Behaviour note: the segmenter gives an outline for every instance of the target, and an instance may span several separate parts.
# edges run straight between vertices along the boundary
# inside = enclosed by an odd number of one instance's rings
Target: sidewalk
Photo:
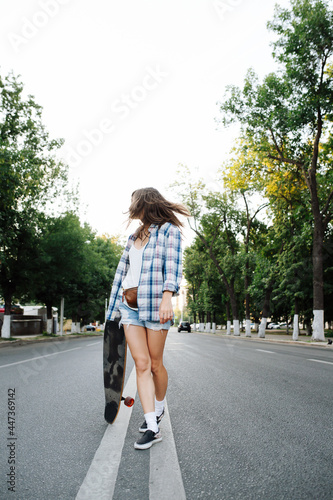
[[[90,337],[103,336],[103,332],[82,332],[84,333],[77,334],[65,333],[61,336],[46,336],[42,337],[41,335],[27,335],[17,336],[12,340],[0,338],[0,348],[10,346],[16,346],[28,344],[33,343],[45,342],[54,341],[59,341],[72,340],[81,338],[86,337]]]
[[[296,341],[292,339],[292,333],[288,335],[285,333],[276,332],[274,333],[265,331],[265,338],[258,338],[258,334],[252,330],[251,337],[245,337],[245,333],[243,331],[240,336],[234,336],[232,332],[231,335],[227,335],[225,330],[216,330],[216,333],[211,333],[195,331],[195,333],[192,329],[192,333],[203,335],[208,335],[218,337],[222,337],[230,339],[242,339],[250,342],[255,341],[276,343],[297,345],[301,345],[323,347],[333,349],[333,344],[331,345],[328,344],[328,338],[323,341],[312,341],[310,336],[307,336],[303,334],[298,337],[300,338]]]

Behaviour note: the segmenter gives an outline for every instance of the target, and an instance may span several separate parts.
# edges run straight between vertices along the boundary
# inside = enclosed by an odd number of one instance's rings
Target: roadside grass
[[[105,333],[102,331],[98,331],[100,332],[89,332],[71,333],[62,335],[56,334],[52,334],[45,332],[44,332],[40,335],[33,337],[28,337],[27,335],[26,339],[24,336],[18,337],[12,337],[6,338],[0,337],[0,343],[21,340],[34,340],[38,339],[55,338],[76,337],[78,336],[85,337],[92,337],[101,336]]]
[[[95,336],[99,336],[103,335],[103,332],[90,332],[70,333],[65,333],[64,335],[54,334],[50,334],[46,332],[43,332],[43,334],[39,336],[35,337],[36,338],[57,338],[62,337],[81,336],[85,336],[83,337],[89,336],[93,337]]]
[[[279,330],[273,330],[275,329],[268,331],[266,329],[266,333],[270,333],[276,335],[288,335],[292,336],[292,329],[289,329],[289,330],[288,334],[287,331],[285,329]],[[325,329],[324,332],[325,339],[326,338],[333,338],[333,330],[329,330]],[[298,334],[301,337],[307,337],[311,338],[311,334],[310,336],[308,335],[304,332]]]

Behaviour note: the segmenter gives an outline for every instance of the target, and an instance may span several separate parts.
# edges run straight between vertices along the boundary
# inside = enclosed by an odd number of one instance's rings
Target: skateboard
[[[105,393],[105,405],[104,418],[110,424],[114,423],[119,411],[122,400],[126,406],[131,407],[134,403],[134,399],[130,397],[122,397],[125,374],[127,346],[123,327],[119,327],[119,321],[115,321],[107,320],[105,326],[104,332],[103,355],[104,387]]]

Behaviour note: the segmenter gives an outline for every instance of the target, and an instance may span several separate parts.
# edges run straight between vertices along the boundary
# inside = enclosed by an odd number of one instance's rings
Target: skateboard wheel
[[[129,407],[132,407],[134,404],[134,399],[130,397],[126,397],[124,400],[124,404]]]

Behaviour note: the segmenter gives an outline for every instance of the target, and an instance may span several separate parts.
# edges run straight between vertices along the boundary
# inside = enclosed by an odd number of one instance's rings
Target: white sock
[[[150,430],[151,430],[155,433],[159,432],[158,431],[158,426],[156,420],[156,416],[155,412],[150,412],[145,414],[144,414],[147,425],[147,429]]]
[[[156,397],[155,399],[155,411],[156,417],[159,417],[162,413],[164,409],[165,403],[165,399],[164,399],[161,401],[157,401]]]

